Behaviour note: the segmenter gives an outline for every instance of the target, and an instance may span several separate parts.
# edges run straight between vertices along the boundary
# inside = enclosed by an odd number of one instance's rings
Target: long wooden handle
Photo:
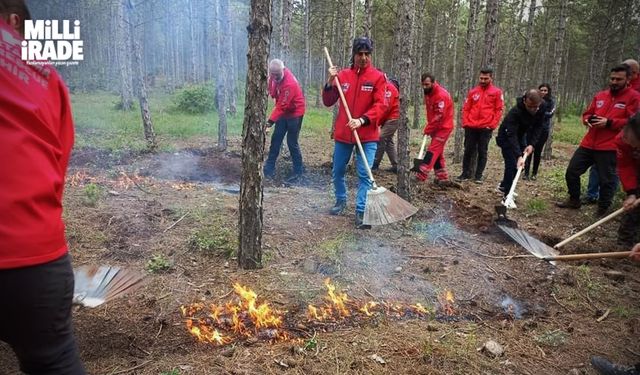
[[[373,188],[376,189],[376,184],[371,170],[368,164],[368,161],[363,149],[359,136],[356,130],[352,130],[358,148],[361,156],[364,162],[365,167],[368,175],[372,182]],[[337,75],[334,79],[337,88],[345,111],[348,117],[349,122],[353,119],[339,81]],[[330,67],[334,66],[331,59],[327,48],[324,46],[324,50],[326,58]]]
[[[508,194],[505,198],[504,201],[506,202],[513,199],[513,194],[514,196],[516,186],[519,179],[522,171],[524,167],[522,167],[517,169],[517,172]],[[528,155],[529,154],[525,154],[524,158],[525,163]]]
[[[571,236],[555,245],[553,248],[558,249],[573,240],[581,236],[599,226],[607,222],[616,217],[625,211],[624,207],[623,207],[596,222]]]
[[[428,136],[426,134],[422,136],[424,137],[423,138],[418,156],[418,159],[423,159],[424,157],[425,150]]]
[[[542,259],[549,261],[561,261],[584,260],[590,259],[611,258],[624,258],[630,255],[631,251],[624,251],[622,252],[615,252],[593,253],[575,254],[565,255],[561,255],[550,257],[545,257]]]

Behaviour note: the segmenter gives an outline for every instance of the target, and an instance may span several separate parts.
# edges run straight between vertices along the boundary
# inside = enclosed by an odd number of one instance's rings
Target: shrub
[[[176,108],[180,111],[192,114],[202,114],[210,111],[215,108],[215,97],[213,89],[210,85],[192,85],[184,88],[177,92],[175,99]]]

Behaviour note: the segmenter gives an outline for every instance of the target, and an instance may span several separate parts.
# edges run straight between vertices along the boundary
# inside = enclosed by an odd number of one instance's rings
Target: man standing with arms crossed
[[[493,69],[485,68],[480,71],[479,80],[479,85],[470,90],[462,108],[462,125],[465,131],[462,174],[456,178],[457,182],[474,178],[474,182],[481,184],[483,180],[483,174],[487,161],[488,146],[494,129],[496,129],[501,120],[504,104],[503,94],[501,89],[493,85]],[[471,165],[473,158],[477,152],[477,165]],[[475,168],[475,175],[471,176],[473,168]]]

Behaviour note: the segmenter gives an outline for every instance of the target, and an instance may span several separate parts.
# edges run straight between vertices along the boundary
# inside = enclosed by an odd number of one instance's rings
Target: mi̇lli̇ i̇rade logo
[[[21,59],[29,64],[36,65],[78,65],[79,61],[83,61],[83,42],[80,38],[80,20],[73,21],[73,27],[70,20],[25,20],[25,39],[22,43],[21,54]]]

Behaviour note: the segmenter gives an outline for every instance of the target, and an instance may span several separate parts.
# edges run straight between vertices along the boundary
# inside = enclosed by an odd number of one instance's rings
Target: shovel
[[[357,131],[353,130],[353,134],[358,149],[369,178],[372,182],[372,187],[367,193],[367,198],[363,220],[363,224],[370,225],[381,225],[390,224],[408,218],[416,213],[418,209],[392,192],[383,187],[377,185],[374,179],[361,143]],[[334,79],[343,106],[349,120],[353,119],[350,111],[340,83],[337,76]],[[327,48],[323,47],[329,66],[334,66],[331,59]]]
[[[409,170],[416,173],[420,171],[420,169],[419,169],[422,164],[424,160],[424,154],[426,146],[427,138],[428,136],[425,134],[423,138],[418,156],[418,157],[413,159],[413,167]]]

